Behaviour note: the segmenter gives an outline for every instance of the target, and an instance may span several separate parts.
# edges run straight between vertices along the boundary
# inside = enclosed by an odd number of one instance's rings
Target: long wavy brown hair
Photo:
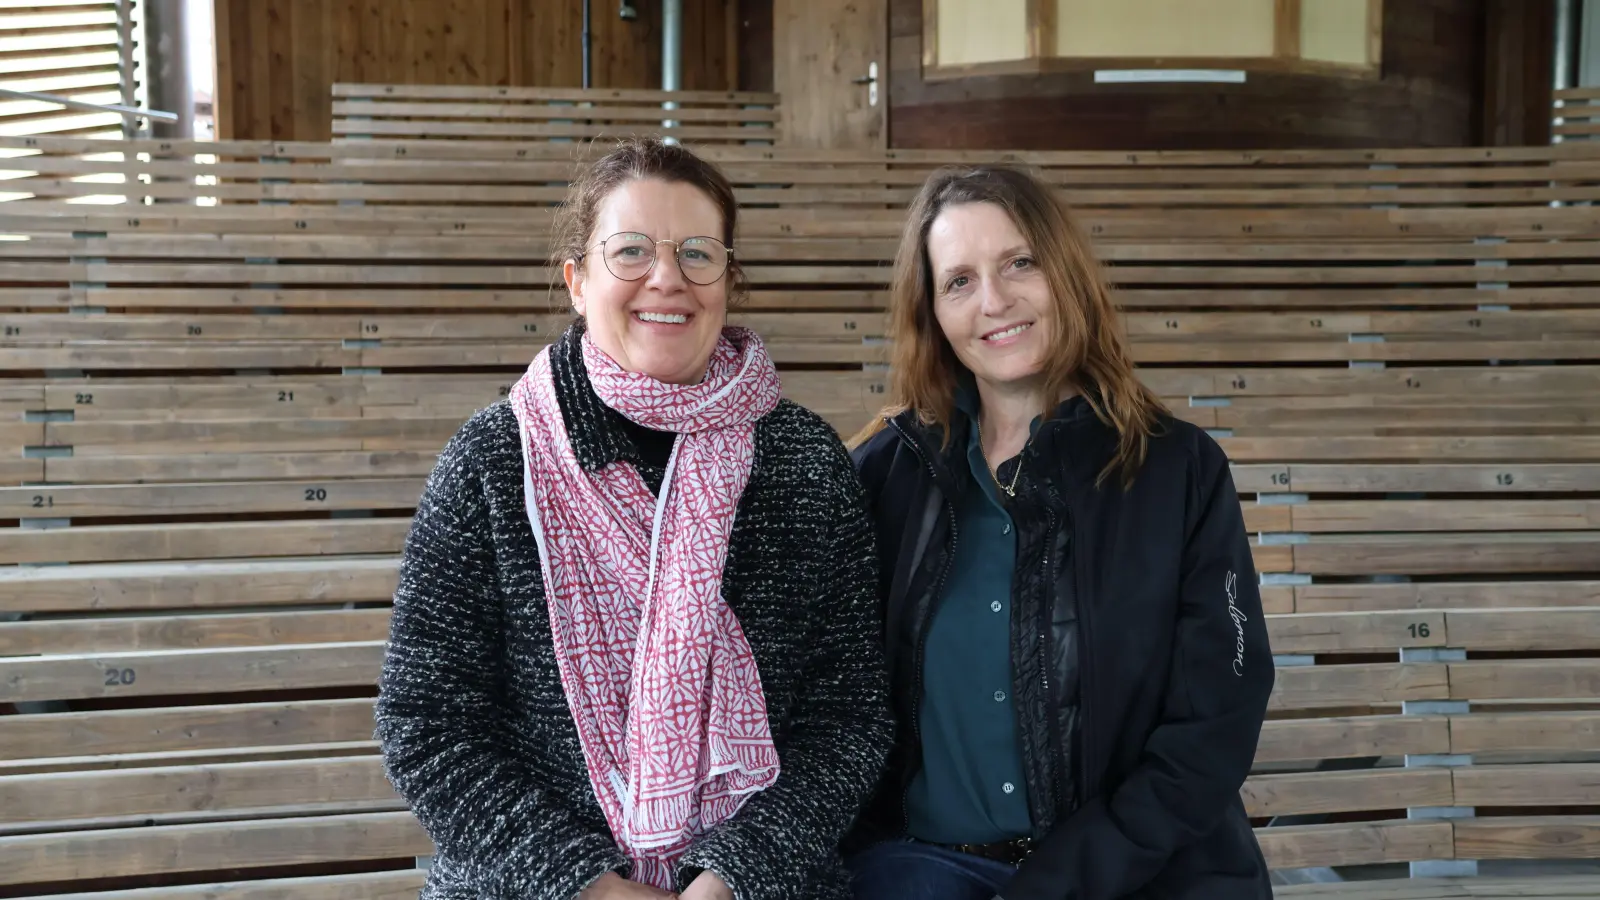
[[[1097,416],[1118,435],[1118,452],[1098,476],[1101,482],[1118,472],[1125,487],[1131,484],[1147,455],[1149,441],[1167,408],[1136,375],[1118,308],[1101,264],[1067,209],[1040,180],[1020,169],[1006,166],[942,168],[927,179],[911,206],[896,257],[889,301],[889,336],[892,341],[890,385],[891,403],[850,442],[855,447],[883,428],[885,420],[910,409],[924,425],[943,426],[948,442],[959,375],[964,370],[938,323],[933,306],[934,283],[928,249],[929,228],[947,207],[970,203],[992,203],[1004,210],[1024,237],[1049,286],[1055,314],[1051,319],[1043,378],[1044,418],[1051,416],[1060,397],[1081,392]]]

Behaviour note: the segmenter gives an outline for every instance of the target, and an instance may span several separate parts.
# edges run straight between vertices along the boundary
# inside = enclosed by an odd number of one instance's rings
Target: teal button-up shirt
[[[966,458],[979,490],[966,490],[957,503],[955,552],[926,638],[920,718],[922,764],[907,792],[910,835],[921,840],[949,844],[997,842],[1031,834],[1031,822],[1012,698],[1011,629],[1011,590],[1016,554],[1016,531],[985,461],[977,428],[970,428]]]

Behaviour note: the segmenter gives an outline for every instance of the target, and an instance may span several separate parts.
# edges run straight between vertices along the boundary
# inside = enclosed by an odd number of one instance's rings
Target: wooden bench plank
[[[1425,663],[1388,664],[1384,663],[1279,668],[1268,708],[1274,710],[1348,706],[1373,703],[1395,703],[1408,700],[1449,699],[1450,683],[1445,664]]]
[[[376,686],[384,649],[381,642],[353,642],[209,650],[110,653],[29,658],[0,658],[0,702],[181,695],[203,690],[210,692],[244,692],[316,687]]]
[[[1296,612],[1332,612],[1416,609],[1521,607],[1553,608],[1577,606],[1600,606],[1600,580],[1576,580],[1572,581],[1530,581],[1303,585],[1294,587]]]
[[[90,711],[7,716],[0,732],[0,760],[12,760],[154,754],[165,752],[197,753],[235,748],[260,748],[361,742],[371,740],[375,728],[372,699],[360,698],[139,709]]]
[[[1443,437],[1320,437],[1222,438],[1218,441],[1233,460],[1241,462],[1376,462],[1380,461],[1413,462],[1437,460],[1441,463],[1467,461],[1490,462],[1513,460],[1529,462],[1550,462],[1600,459],[1600,437],[1581,436]]]
[[[291,559],[184,562],[142,562],[38,567],[0,567],[0,613],[63,613],[225,608],[232,606],[268,606],[388,600],[396,588],[398,557],[345,557],[327,554],[299,560]]]
[[[1571,660],[1549,659],[1543,660],[1468,661],[1449,664],[1450,697],[1457,699],[1483,700],[1574,699],[1600,699],[1600,659],[1581,659]]]
[[[1444,716],[1404,716],[1395,715],[1305,719],[1270,719],[1264,722],[1255,757],[1255,763],[1320,760],[1324,759],[1440,753],[1449,748],[1454,723]]]
[[[1270,615],[1265,619],[1273,653],[1317,654],[1372,650],[1391,650],[1403,647],[1460,646],[1448,636],[1445,613],[1430,611],[1395,611],[1387,612]]]
[[[136,346],[110,342],[81,341],[56,347],[9,348],[0,358],[0,366],[9,371],[70,370],[101,371],[122,371],[172,369],[251,369],[306,368],[337,369],[360,366],[360,349],[344,348],[338,341],[267,344],[236,343],[220,346],[207,346],[196,344],[159,344],[151,342]]]
[[[1600,532],[1524,532],[1500,534],[1406,534],[1314,535],[1309,542],[1293,545],[1295,572],[1318,575],[1526,573],[1547,572],[1579,572],[1592,569],[1594,560],[1600,557]]]
[[[97,756],[60,756],[0,762],[0,777],[140,769],[189,765],[207,765],[370,756],[381,752],[378,743],[373,740],[333,743],[254,747],[231,747],[206,751],[184,750],[137,754],[117,754]],[[182,817],[189,821],[216,818],[212,816]],[[22,831],[34,830],[24,825]]]
[[[1480,650],[1593,650],[1600,644],[1600,607],[1581,609],[1536,609],[1452,610],[1446,613],[1451,646]]]
[[[462,417],[415,416],[411,417],[266,419],[240,418],[229,420],[120,422],[45,422],[44,444],[73,447],[73,457],[124,456],[130,447],[137,448],[140,455],[202,448],[223,453],[263,452],[282,446],[302,451],[323,450],[352,450],[439,449],[462,426]]]
[[[50,900],[415,900],[426,879],[426,871],[412,869],[378,873],[230,882],[211,884],[88,893],[52,894]]]
[[[1453,859],[1451,823],[1443,822],[1405,822],[1395,821],[1258,828],[1255,833],[1271,868],[1301,868],[1323,866],[1367,865],[1423,859]]]
[[[10,563],[97,562],[180,560],[334,554],[390,554],[399,553],[410,525],[410,516],[384,518],[286,521],[215,523],[173,523],[142,525],[85,526],[55,529],[0,529],[0,561]]]
[[[1477,713],[1452,718],[1450,728],[1450,753],[1471,754],[1519,751],[1559,752],[1586,752],[1600,746],[1600,711],[1567,711],[1560,712]]]
[[[1412,807],[1441,807],[1455,804],[1450,770],[1444,769],[1411,768],[1407,769],[1376,769],[1357,771],[1329,771],[1253,776],[1245,784],[1242,791],[1248,815],[1252,817],[1402,809]]]
[[[426,450],[410,450],[301,452],[289,450],[269,453],[202,453],[95,458],[61,457],[42,460],[47,481],[86,484],[144,482],[177,482],[380,477],[427,476],[437,462],[437,447]]]
[[[1600,501],[1573,499],[1531,501],[1509,500],[1483,501],[1440,500],[1320,501],[1288,507],[1292,512],[1292,527],[1288,530],[1308,532],[1393,531],[1500,531],[1582,529],[1600,529]]]
[[[331,89],[334,98],[365,98],[378,97],[398,99],[467,100],[490,98],[507,101],[540,102],[567,102],[659,104],[668,101],[680,101],[687,104],[725,104],[737,106],[774,106],[780,103],[780,95],[772,92],[738,91],[666,91],[643,89],[538,87],[528,86],[493,86],[393,83],[335,82]]]
[[[1502,859],[1592,859],[1600,856],[1600,816],[1573,816],[1542,817],[1498,817],[1456,820],[1454,833],[1455,851],[1459,857],[1479,860]]]
[[[1235,467],[1236,481],[1242,490],[1270,492],[1337,492],[1350,493],[1439,492],[1503,493],[1600,491],[1600,463],[1534,464],[1508,462],[1500,464],[1300,464],[1248,468],[1249,478],[1240,477],[1240,467]]]
[[[1593,876],[1543,875],[1532,878],[1499,878],[1480,876],[1451,879],[1417,878],[1314,884],[1274,885],[1274,897],[1284,900],[1572,900],[1600,895],[1600,879]]]
[[[1580,763],[1542,763],[1527,765],[1478,765],[1461,767],[1454,772],[1455,805],[1474,807],[1556,806],[1588,806],[1600,804],[1600,764]]]
[[[0,488],[0,518],[19,518],[42,515],[35,510],[46,509],[49,516],[66,518],[108,516],[148,515],[152,510],[171,515],[265,512],[296,512],[337,509],[344,510],[403,509],[414,507],[422,491],[424,480],[412,477],[392,479],[355,479],[332,481],[245,482],[156,485],[54,485],[46,487]]]
[[[179,376],[153,383],[146,379],[131,380],[103,379],[85,380],[67,379],[45,382],[43,408],[74,411],[75,421],[92,421],[184,417],[204,410],[247,411],[258,417],[280,409],[297,416],[313,416],[321,409],[346,407],[358,410],[365,395],[367,378],[360,376],[326,376],[320,379],[301,376],[247,376],[199,378]],[[456,378],[437,378],[441,386],[452,384]]]
[[[198,813],[235,813],[260,816],[289,812],[348,811],[356,805],[382,803],[398,806],[402,803],[386,779],[381,757],[373,755],[341,758],[147,768],[113,771],[17,775],[0,778],[0,828],[37,823],[67,824],[80,819],[103,824],[129,820],[162,823],[176,816]]]
[[[0,656],[145,651],[386,640],[388,636],[388,609],[348,610],[298,610],[291,612],[195,615],[0,622]]]
[[[390,118],[413,119],[430,117],[501,122],[535,120],[603,121],[613,123],[634,122],[659,126],[665,114],[660,106],[632,105],[543,105],[536,103],[495,102],[485,98],[447,102],[410,102],[385,99],[335,100],[332,110],[335,121],[343,120],[348,131],[359,131],[364,120],[380,120]],[[747,109],[737,106],[698,107],[683,104],[670,113],[674,121],[731,125],[754,123],[774,124],[779,121],[780,112],[776,109]]]
[[[10,885],[73,880],[368,860],[403,859],[432,854],[432,845],[409,812],[387,812],[336,816],[72,832],[0,837],[0,884]]]

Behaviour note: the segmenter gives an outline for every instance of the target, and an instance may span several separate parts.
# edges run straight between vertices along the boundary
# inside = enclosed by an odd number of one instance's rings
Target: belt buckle
[[[1027,837],[1021,837],[1010,842],[1011,846],[1017,853],[1013,864],[1019,864],[1029,858],[1034,849],[1034,843],[1032,839]]]

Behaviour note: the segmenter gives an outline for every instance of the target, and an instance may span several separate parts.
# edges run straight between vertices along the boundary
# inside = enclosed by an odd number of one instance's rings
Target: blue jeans
[[[882,842],[847,860],[855,900],[993,900],[1017,872],[1014,866],[933,845],[910,840]]]

